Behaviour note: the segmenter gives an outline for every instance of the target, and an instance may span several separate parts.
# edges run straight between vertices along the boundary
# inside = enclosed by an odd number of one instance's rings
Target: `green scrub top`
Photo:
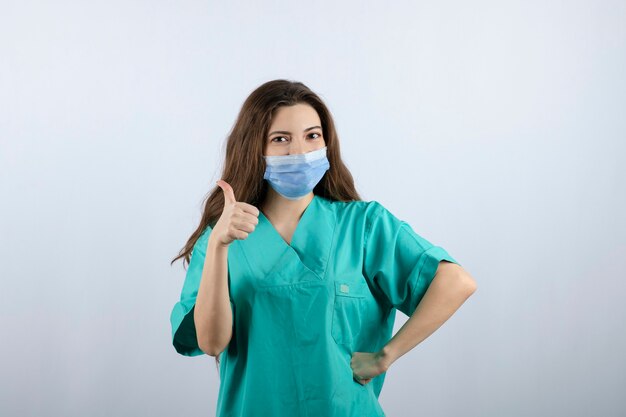
[[[363,417],[386,416],[378,400],[386,373],[378,375],[364,386],[354,379],[350,363],[353,352],[377,352],[391,339],[396,309],[410,317],[433,279],[440,261],[444,260],[459,264],[442,247],[434,245],[414,232],[409,224],[397,218],[377,201],[339,202],[315,195],[301,216],[289,246],[261,211],[256,229],[245,239],[232,241],[228,250],[228,282],[233,321],[233,336],[228,346],[220,355],[220,386],[217,402],[217,417],[273,416],[306,417]],[[171,311],[172,340],[177,353],[187,356],[203,355],[197,343],[193,311],[203,268],[208,240],[212,228],[208,225],[194,246],[180,298]]]

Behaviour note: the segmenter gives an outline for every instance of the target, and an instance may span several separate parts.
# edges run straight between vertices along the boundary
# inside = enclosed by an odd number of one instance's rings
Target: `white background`
[[[626,106],[626,4],[622,1],[533,1],[346,2],[60,1],[2,1],[0,9],[0,272],[1,276],[0,415],[5,416],[131,416],[214,415],[219,381],[213,357],[178,356],[171,344],[169,313],[179,296],[184,274],[181,261],[168,265],[199,222],[202,201],[220,175],[226,137],[246,96],[261,83],[278,77],[302,81],[324,99],[336,120],[343,155],[364,200],[377,200],[429,240],[447,249],[475,278],[479,289],[443,327],[391,366],[379,400],[388,416],[616,416],[625,414],[626,224],[625,172]],[[407,319],[399,312],[396,329]]]

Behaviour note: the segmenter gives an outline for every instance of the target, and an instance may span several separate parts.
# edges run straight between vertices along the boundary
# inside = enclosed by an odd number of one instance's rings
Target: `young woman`
[[[362,201],[356,191],[351,174],[341,160],[338,138],[330,112],[320,98],[302,83],[275,79],[260,86],[248,97],[228,138],[223,176],[207,199],[200,224],[176,259],[183,257],[189,263],[180,298],[171,312],[172,340],[177,353],[188,356],[208,354],[218,359],[220,383],[217,405],[217,416],[330,416],[353,417],[385,416],[378,400],[386,372],[393,362],[438,329],[476,289],[475,281],[446,250],[427,241],[376,201]],[[411,317],[391,339],[396,309]]]

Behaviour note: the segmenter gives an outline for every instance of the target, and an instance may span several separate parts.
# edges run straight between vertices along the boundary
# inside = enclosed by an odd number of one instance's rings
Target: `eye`
[[[313,139],[318,139],[322,136],[321,134],[317,132],[312,132],[314,133],[309,134],[309,138],[310,137]],[[271,139],[272,142],[285,142],[283,141],[275,140],[278,139],[286,139],[286,137],[284,136],[277,136]],[[311,137],[314,135],[316,135],[315,137]]]

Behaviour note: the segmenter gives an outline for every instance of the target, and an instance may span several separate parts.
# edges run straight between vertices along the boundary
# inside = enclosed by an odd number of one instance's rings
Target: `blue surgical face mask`
[[[274,156],[264,156],[266,163],[266,168],[264,177],[269,183],[273,189],[284,197],[291,200],[298,200],[311,192],[321,179],[330,166],[326,155],[327,147],[322,148],[308,153],[301,154]]]

